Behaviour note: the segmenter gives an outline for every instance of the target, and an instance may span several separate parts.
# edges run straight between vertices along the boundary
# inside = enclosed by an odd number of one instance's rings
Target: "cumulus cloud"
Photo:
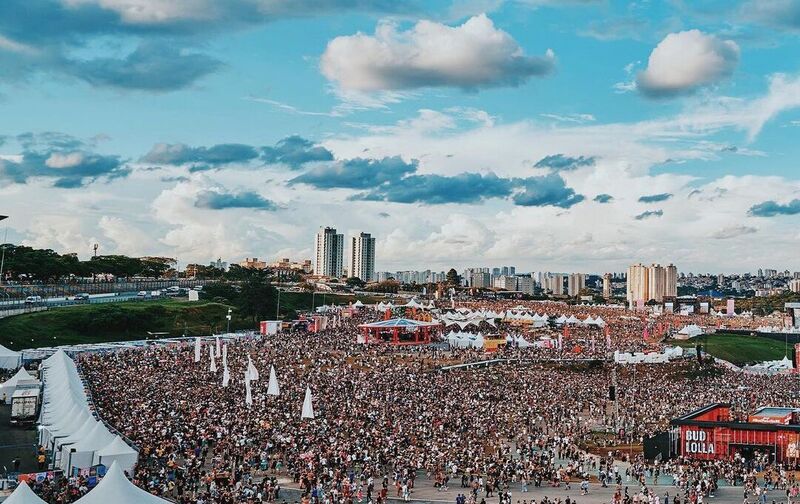
[[[179,48],[172,44],[149,42],[142,44],[124,58],[95,58],[88,60],[76,60],[65,62],[64,67],[74,76],[84,80],[95,86],[162,92],[186,88],[201,78],[219,69],[222,63],[209,56]]]
[[[311,141],[297,135],[293,135],[280,140],[275,146],[262,148],[262,158],[266,163],[275,164],[281,163],[296,169],[307,163],[321,161],[332,161],[334,158],[332,153],[324,147],[315,144]]]
[[[390,90],[406,90],[428,87],[454,87],[470,89],[520,85],[532,77],[547,75],[555,69],[555,56],[549,49],[544,56],[528,56],[509,34],[497,28],[484,13],[469,19],[461,25],[453,27],[427,20],[420,21],[408,31],[401,31],[391,21],[379,24],[374,35],[358,34],[338,37],[330,41],[321,58],[320,67],[324,76],[338,85],[341,90],[353,92],[374,92]]]
[[[23,80],[34,74],[48,73],[71,77],[101,87],[163,92],[186,88],[205,76],[225,66],[213,57],[198,51],[210,36],[243,29],[287,17],[314,16],[350,10],[406,14],[427,8],[421,1],[395,2],[384,0],[233,0],[221,2],[209,0],[35,0],[3,0],[0,21],[0,80]],[[119,57],[75,57],[84,48],[98,42],[105,47],[136,45],[132,53]]]
[[[418,160],[413,160],[407,163],[398,156],[379,159],[370,159],[356,158],[335,163],[324,164],[313,168],[307,172],[291,180],[289,184],[305,184],[322,189],[338,188],[361,189],[367,189],[387,183],[395,182],[417,171]]]
[[[641,203],[650,203],[666,201],[674,195],[670,193],[658,193],[660,194],[645,195],[640,197],[638,200]]]
[[[511,181],[499,177],[492,173],[485,175],[474,173],[462,173],[454,176],[445,176],[434,174],[414,175],[390,182],[370,191],[352,196],[351,200],[382,201],[405,203],[441,204],[454,203],[466,204],[471,203],[478,203],[490,198],[507,197],[511,192]]]
[[[750,20],[776,28],[794,31],[800,31],[800,3],[795,0],[752,0],[745,2],[742,6],[741,11],[745,19]]]
[[[205,209],[220,210],[234,208],[240,208],[273,211],[278,208],[276,204],[253,191],[245,191],[236,193],[228,192],[221,190],[209,190],[198,193],[195,202],[195,207]]]
[[[753,234],[757,232],[757,228],[749,226],[742,225],[736,226],[728,227],[721,229],[713,233],[712,237],[719,240],[735,238],[744,235]]]
[[[464,173],[453,176],[443,176],[434,174],[414,175],[386,184],[371,191],[353,196],[352,200],[383,201],[402,203],[413,203],[436,204],[459,203],[459,204],[478,203],[487,199],[508,196],[511,191],[511,182],[492,174],[484,175],[476,173]]]
[[[773,217],[781,215],[793,215],[800,214],[800,199],[794,199],[785,204],[782,204],[772,200],[770,200],[754,205],[749,209],[748,214],[757,217]]]
[[[586,157],[582,156],[576,157],[570,157],[563,154],[557,154],[553,155],[549,155],[539,160],[534,166],[537,168],[549,168],[558,171],[562,171],[573,170],[582,167],[591,166],[595,166],[595,157]]]
[[[646,211],[641,213],[635,216],[635,220],[643,220],[651,218],[662,217],[663,215],[663,210],[656,210]]]
[[[695,29],[692,30],[668,34],[651,52],[646,69],[639,73],[636,80],[637,89],[647,96],[654,97],[668,97],[692,92],[700,87],[715,83],[732,74],[738,64],[740,51],[738,46],[733,40],[725,40]]]
[[[522,181],[522,191],[517,193],[513,197],[514,203],[521,206],[553,206],[563,208],[568,208],[584,200],[584,196],[576,193],[572,188],[567,187],[565,181],[561,176],[554,174],[550,174],[539,177],[528,177]]]
[[[604,194],[599,194],[592,200],[594,201],[601,204],[610,203],[614,199],[611,195],[603,193]]]
[[[194,171],[218,167],[226,164],[249,161],[258,157],[258,151],[253,147],[242,144],[220,144],[209,147],[191,147],[183,143],[174,144],[158,143],[153,146],[149,152],[140,158],[140,162],[164,165],[193,165]]]
[[[99,154],[91,151],[91,145],[76,138],[64,134],[48,132],[43,134],[26,133],[18,136],[17,140],[23,148],[21,154],[10,159],[0,159],[0,180],[16,184],[27,184],[30,179],[39,178],[51,180],[55,188],[73,188],[82,187],[101,178],[108,180],[127,176],[131,171],[118,156]]]

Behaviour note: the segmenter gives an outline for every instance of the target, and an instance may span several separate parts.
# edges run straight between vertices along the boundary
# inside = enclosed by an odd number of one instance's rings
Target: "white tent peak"
[[[275,370],[274,366],[270,366],[270,374],[268,387],[267,394],[269,395],[276,396],[280,395],[280,389]]]
[[[17,487],[11,495],[7,499],[3,501],[6,504],[46,504],[46,502],[37,496],[30,488],[24,480]]]
[[[75,501],[81,504],[106,504],[110,503],[119,504],[162,504],[170,502],[153,495],[137,487],[127,479],[116,461],[111,464],[107,472],[98,485],[83,497]]]
[[[301,419],[307,419],[305,418],[311,419],[315,418],[315,415],[312,402],[312,393],[309,385],[307,387],[305,392],[305,396],[302,408]]]

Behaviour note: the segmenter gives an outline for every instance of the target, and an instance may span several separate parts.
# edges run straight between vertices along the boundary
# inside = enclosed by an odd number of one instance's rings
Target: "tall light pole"
[[[2,244],[2,254],[0,257],[0,285],[4,284],[3,283],[3,275],[5,252],[7,239],[7,235],[8,229],[7,224],[5,225],[4,238]],[[4,215],[0,215],[0,221],[7,219],[9,217]]]
[[[227,333],[230,333],[230,326],[232,315],[232,310],[233,309],[229,308],[226,316],[227,322]]]
[[[280,300],[280,294],[281,292],[279,286],[277,289],[276,287],[277,293],[277,299],[276,316],[276,320],[280,319],[279,318]]]

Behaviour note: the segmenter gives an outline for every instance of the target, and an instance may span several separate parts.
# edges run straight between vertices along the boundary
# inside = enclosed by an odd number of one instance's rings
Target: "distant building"
[[[372,282],[375,278],[375,238],[368,233],[361,233],[357,236],[353,236],[351,240],[350,261],[348,271],[350,277],[357,277],[366,282]]]
[[[627,300],[631,305],[640,301],[646,302],[652,300],[659,302],[663,301],[665,297],[677,297],[677,267],[671,264],[665,267],[655,263],[648,267],[640,263],[629,266],[627,280]]]
[[[313,270],[312,262],[309,258],[300,262],[296,262],[292,261],[288,258],[281,258],[281,259],[270,264],[269,267],[276,271],[293,272],[297,272],[301,271],[304,273],[311,273]]]
[[[612,276],[609,272],[603,275],[602,292],[603,298],[607,300],[613,298],[612,285]]]
[[[491,281],[492,277],[490,273],[486,272],[472,272],[470,279],[470,286],[474,288],[489,288],[493,286]]]
[[[568,275],[568,295],[571,297],[577,297],[581,291],[585,288],[586,275],[581,273],[573,273]]]
[[[503,275],[495,279],[494,285],[496,289],[497,288],[506,290],[510,291],[514,291],[518,290],[517,281],[517,277],[507,275]]]
[[[517,290],[518,290],[525,294],[532,295],[534,294],[535,284],[534,279],[530,276],[517,276]]]
[[[315,238],[315,252],[314,273],[318,275],[338,278],[342,276],[344,266],[343,262],[344,242],[344,235],[337,233],[335,228],[327,227],[321,227]]]
[[[239,263],[239,266],[243,268],[254,269],[266,269],[267,265],[266,261],[259,261],[257,257],[247,258]]]
[[[543,277],[542,281],[542,285],[545,290],[554,295],[559,295],[559,296],[564,294],[564,275],[559,273],[546,273]]]
[[[800,279],[791,279],[788,285],[789,286],[789,290],[794,293],[800,293]]]

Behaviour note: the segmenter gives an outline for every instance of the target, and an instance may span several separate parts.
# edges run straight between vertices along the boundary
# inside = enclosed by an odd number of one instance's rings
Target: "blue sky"
[[[795,0],[749,0],[725,2],[574,0],[476,0],[402,3],[364,0],[285,1],[135,0],[8,0],[0,7],[0,206],[15,241],[87,255],[96,241],[106,253],[166,254],[187,262],[255,256],[308,258],[315,228],[329,224],[346,233],[369,231],[378,236],[378,270],[516,263],[520,270],[621,271],[629,261],[674,262],[685,271],[744,271],[764,267],[800,269],[794,249],[800,242],[800,185],[797,168],[800,116],[800,3]]]

